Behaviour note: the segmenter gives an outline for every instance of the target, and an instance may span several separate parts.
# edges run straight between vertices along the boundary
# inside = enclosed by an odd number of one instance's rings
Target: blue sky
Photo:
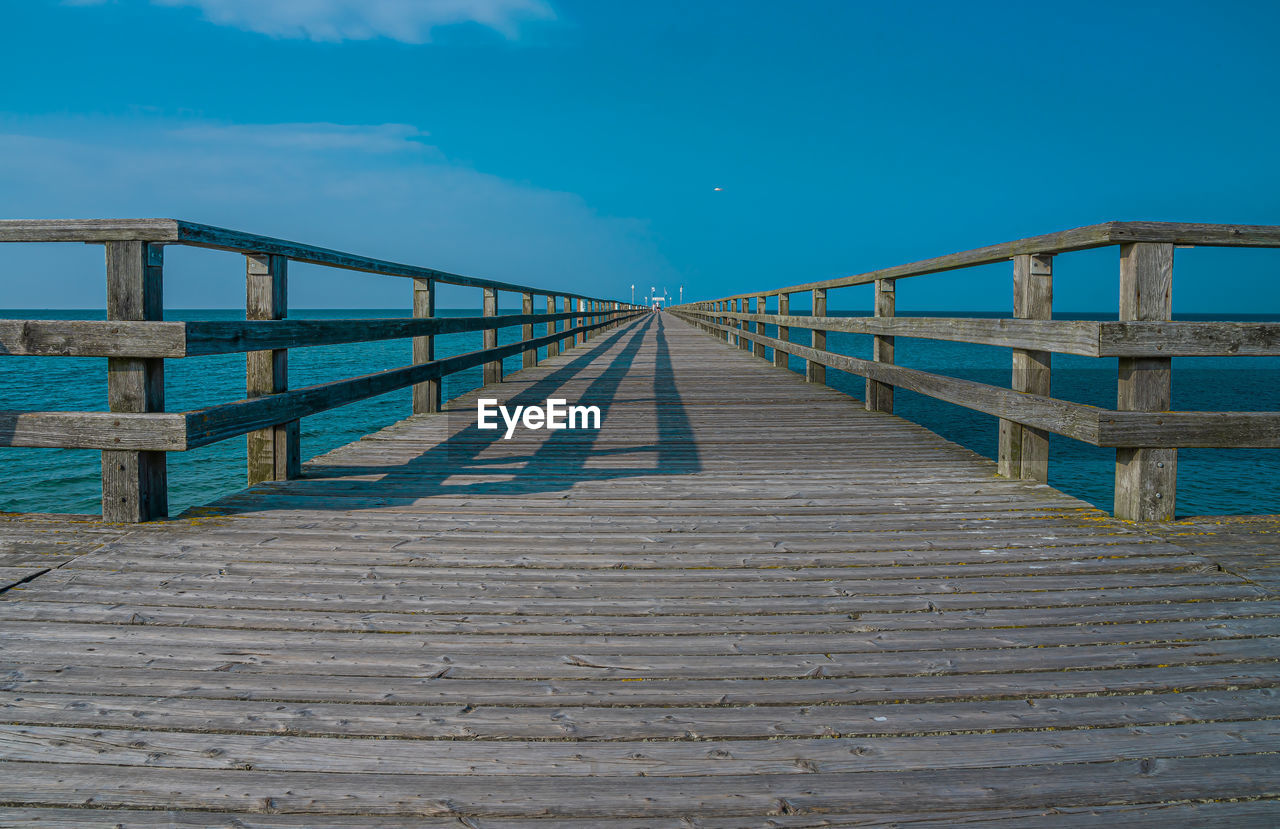
[[[689,299],[814,280],[1111,219],[1280,223],[1280,164],[1277,153],[1280,3],[1108,3],[618,2],[563,0],[78,0],[6,0],[0,38],[0,214],[6,217],[173,216],[511,281],[626,297],[631,284],[684,287]],[[1280,251],[1227,252],[1179,250],[1174,299],[1180,311],[1280,311]],[[101,307],[99,248],[0,248],[9,307]],[[170,251],[166,303],[171,307],[235,307],[242,298],[239,264],[226,254]],[[901,308],[1004,309],[1009,302],[1008,266],[930,278],[899,285]],[[402,280],[298,269],[290,287],[295,306],[390,307],[408,303]],[[1115,253],[1062,256],[1054,304],[1064,310],[1115,308]],[[833,293],[835,307],[866,307],[865,291]]]

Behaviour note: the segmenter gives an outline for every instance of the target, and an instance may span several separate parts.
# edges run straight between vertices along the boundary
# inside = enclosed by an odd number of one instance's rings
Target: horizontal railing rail
[[[871,411],[893,412],[895,387],[999,417],[997,459],[1001,475],[1043,481],[1048,477],[1048,434],[1057,434],[1098,446],[1116,448],[1115,512],[1118,517],[1143,521],[1172,519],[1176,500],[1177,448],[1280,448],[1280,412],[1171,411],[1172,357],[1280,356],[1280,322],[1172,321],[1172,277],[1175,246],[1280,247],[1280,227],[1132,222],[1109,222],[855,275],[674,306],[670,311],[724,340],[765,359],[772,348],[774,365],[787,368],[790,355],[805,360],[807,380],[824,383],[827,367],[865,378],[865,407]],[[897,280],[990,264],[1013,259],[1013,319],[895,316]],[[1052,320],[1052,278],[1054,255],[1105,246],[1120,247],[1120,312],[1116,320]],[[894,365],[895,338],[900,336],[1012,348],[1012,385],[1007,388]],[[1120,358],[1116,408],[1110,409],[1055,398],[1050,394],[1052,353]],[[826,314],[829,289],[874,284],[874,317],[833,317]],[[828,331],[873,336],[870,360],[836,353],[825,347]],[[811,294],[811,315],[790,314],[790,298],[797,293]],[[790,341],[793,327],[812,331],[810,346]],[[777,326],[777,337],[765,336],[764,325]],[[769,299],[776,301],[777,313],[768,313]]]
[[[504,314],[493,317],[390,318],[326,320],[128,322],[112,321],[0,320],[0,349],[17,356],[52,356],[180,358],[264,350],[345,344],[500,329],[506,327],[571,320],[583,316],[578,313]]]
[[[0,411],[0,446],[97,449],[102,451],[103,515],[107,521],[134,522],[165,516],[168,511],[166,452],[188,450],[248,434],[248,483],[291,478],[300,474],[299,424],[300,418],[412,386],[414,413],[438,412],[442,407],[442,379],[451,374],[481,365],[484,384],[502,381],[502,359],[522,354],[522,367],[536,366],[541,348],[550,358],[648,310],[631,303],[461,275],[172,219],[128,220],[0,220],[0,242],[101,242],[106,249],[107,320],[0,320],[0,353],[13,356],[108,357],[108,408],[106,412]],[[316,320],[287,320],[287,267],[290,261],[413,279],[413,316],[403,318]],[[246,263],[246,321],[163,321],[163,246],[188,245],[242,253]],[[288,349],[409,338],[413,340],[412,364],[361,376],[290,389],[287,380]],[[246,353],[246,398],[184,413],[164,411],[164,360],[234,353]],[[440,317],[435,310],[438,283],[483,289],[483,316]],[[482,349],[440,358],[435,357],[435,336],[481,331]],[[520,293],[523,313],[498,314],[499,292]],[[498,346],[497,330],[521,326],[520,341]],[[534,312],[537,296],[545,297],[546,313]]]

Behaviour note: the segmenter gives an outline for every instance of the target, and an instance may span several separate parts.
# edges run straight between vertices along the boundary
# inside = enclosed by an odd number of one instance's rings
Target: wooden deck
[[[605,408],[602,432],[523,432],[511,440],[474,429],[474,393],[453,403],[455,413],[416,416],[309,463],[302,479],[263,485],[177,520],[131,528],[53,526],[14,519],[1,527],[7,591],[0,595],[0,826],[527,827],[1111,826],[1273,826],[1280,822],[1280,674],[1275,579],[1251,579],[1241,551],[1224,570],[1207,523],[1143,530],[1038,483],[997,478],[995,464],[914,425],[773,367],[665,315],[647,317],[508,379],[495,394],[534,403],[554,396]]]

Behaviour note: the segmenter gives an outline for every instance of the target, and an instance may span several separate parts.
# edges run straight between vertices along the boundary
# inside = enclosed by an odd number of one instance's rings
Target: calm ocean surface
[[[1280,450],[1182,450],[1179,455],[1178,510],[1179,515],[1280,513]],[[99,513],[100,509],[99,453],[93,450],[0,449],[0,511]],[[1174,360],[1174,408],[1193,410],[1280,410],[1280,358],[1183,358]],[[0,360],[0,410],[106,410],[105,358],[15,358]],[[205,503],[244,486],[245,438],[169,456],[171,515]],[[244,356],[237,354],[166,361],[166,409],[180,411],[233,401],[244,396]],[[409,341],[391,341],[293,350],[290,355],[289,382],[295,387],[399,367],[409,362]],[[301,440],[304,459],[321,454],[405,417],[411,409],[408,389],[303,419]],[[896,354],[901,365],[1008,387],[1010,380],[1010,349],[898,338]],[[1054,436],[1051,442],[1050,484],[1107,510],[1111,509],[1114,452]],[[996,419],[898,389],[896,412],[990,458],[996,447]],[[1116,360],[1054,355],[1053,385],[1055,397],[1107,407],[1115,405]],[[409,316],[405,309],[353,311],[299,310],[291,318],[314,319]],[[827,347],[852,356],[870,357],[870,337],[830,332]],[[437,355],[445,356],[481,348],[480,332],[437,337]],[[102,319],[102,313],[90,311],[0,311],[0,317],[23,319]],[[188,311],[165,309],[167,320],[243,320],[243,311]],[[480,386],[480,367],[446,377],[446,398]],[[864,380],[829,369],[828,383],[861,398]],[[1280,316],[1217,316],[1213,319],[1278,321]],[[517,340],[519,327],[499,331],[499,344]],[[519,369],[519,356],[504,361],[508,372]],[[452,310],[443,315],[471,315],[479,311]],[[793,330],[794,339],[803,343],[806,332]],[[802,362],[793,358],[792,369],[802,371]]]

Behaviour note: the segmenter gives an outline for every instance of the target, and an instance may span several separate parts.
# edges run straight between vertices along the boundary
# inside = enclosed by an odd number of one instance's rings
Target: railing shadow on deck
[[[308,486],[315,484],[315,503],[305,507],[319,511],[356,511],[440,495],[515,495],[563,491],[584,480],[607,480],[697,473],[703,465],[683,401],[675,390],[674,373],[661,317],[655,314],[637,326],[613,332],[590,351],[582,354],[504,400],[505,404],[541,404],[591,364],[600,364],[604,371],[572,402],[601,407],[602,430],[563,430],[541,433],[527,453],[513,452],[485,459],[485,452],[505,445],[518,449],[525,443],[504,441],[501,431],[479,430],[474,409],[455,409],[425,417],[467,421],[467,425],[403,464],[348,465],[313,462],[306,465],[300,478],[285,484],[270,483],[226,497],[207,506],[194,508],[187,514],[203,516],[245,514],[280,508],[271,497],[274,491],[308,499]],[[609,436],[609,414],[633,361],[650,335],[654,339],[655,369],[652,380],[658,440],[634,445],[600,446],[602,436]],[[642,467],[592,463],[622,456],[651,456],[652,463]],[[341,498],[326,499],[326,488],[341,480]],[[356,475],[384,476],[374,481],[351,480]],[[507,480],[466,480],[508,474]],[[501,398],[501,386],[485,388]],[[608,349],[621,343],[618,352],[608,357]],[[644,403],[644,399],[628,398],[626,403]]]

